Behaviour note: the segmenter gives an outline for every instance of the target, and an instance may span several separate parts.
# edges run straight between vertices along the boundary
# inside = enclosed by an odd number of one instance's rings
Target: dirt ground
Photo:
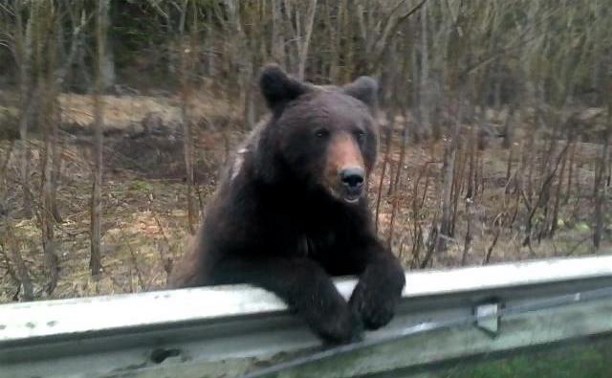
[[[180,121],[180,101],[172,97],[106,97],[105,166],[103,196],[103,273],[95,280],[88,270],[89,252],[89,207],[91,184],[90,148],[91,144],[92,100],[88,96],[64,95],[60,98],[63,125],[60,137],[61,165],[57,202],[62,221],[55,226],[56,249],[59,259],[60,273],[58,285],[50,297],[61,298],[145,291],[163,288],[172,262],[183,252],[188,229]],[[456,209],[456,224],[453,237],[447,238],[447,250],[427,258],[425,248],[414,249],[417,239],[428,240],[432,222],[440,217],[443,152],[447,139],[435,144],[408,145],[397,187],[389,191],[389,184],[400,166],[400,140],[398,135],[393,140],[381,191],[382,157],[369,182],[372,211],[378,215],[379,234],[383,240],[388,241],[408,269],[431,268],[481,264],[490,253],[490,263],[556,256],[575,256],[595,253],[592,242],[593,203],[589,195],[593,191],[595,158],[602,147],[585,143],[577,144],[574,171],[574,191],[560,206],[555,237],[532,241],[531,246],[524,246],[523,204],[519,210],[518,220],[510,226],[500,226],[499,219],[509,216],[515,196],[509,195],[506,175],[509,150],[501,149],[500,140],[492,140],[489,147],[480,153],[480,187],[469,203],[461,194]],[[22,215],[17,146],[13,141],[0,141],[0,177],[6,185],[0,191],[0,303],[19,300],[21,293],[8,250],[21,252],[33,282],[37,299],[48,297],[43,288],[47,280],[44,267],[38,216],[26,220]],[[239,124],[239,110],[218,99],[199,97],[191,102],[189,110],[194,121],[196,156],[197,200],[203,210],[215,187],[218,171],[230,151],[247,133]],[[30,144],[35,208],[38,198],[39,169],[41,141],[34,137]],[[601,254],[612,250],[612,215],[608,211]],[[518,170],[520,152],[526,140],[519,138],[513,147],[512,173]],[[464,247],[469,223],[471,238],[469,248]],[[608,209],[612,208],[612,191],[608,190]]]

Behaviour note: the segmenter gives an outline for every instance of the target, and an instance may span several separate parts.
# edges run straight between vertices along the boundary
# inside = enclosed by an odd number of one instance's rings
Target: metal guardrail
[[[271,293],[247,286],[215,287],[0,305],[0,378],[41,377],[194,377],[283,376],[351,377],[393,372],[403,377],[416,367],[462,358],[572,340],[579,337],[612,334],[612,255],[566,259],[556,259],[438,271],[408,272],[402,300],[395,318],[386,328],[367,334],[364,342],[325,350],[299,319],[287,313],[285,305]],[[341,279],[336,282],[340,292],[348,298],[355,284],[353,279]]]

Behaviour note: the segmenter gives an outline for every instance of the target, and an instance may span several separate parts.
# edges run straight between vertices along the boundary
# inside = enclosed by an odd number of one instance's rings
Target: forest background
[[[400,256],[407,269],[459,266],[546,257],[609,253],[612,245],[611,177],[612,91],[612,11],[605,0],[475,1],[451,0],[223,0],[112,0],[1,0],[0,11],[0,302],[145,291],[162,288],[174,261],[183,252],[185,237],[196,228],[216,183],[220,169],[230,153],[266,111],[257,88],[257,74],[264,63],[277,62],[296,77],[320,84],[344,84],[363,74],[375,76],[380,82],[381,157],[369,184],[372,210],[380,237]]]

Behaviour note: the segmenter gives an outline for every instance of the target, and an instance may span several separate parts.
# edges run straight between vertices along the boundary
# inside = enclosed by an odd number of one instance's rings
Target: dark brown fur
[[[374,119],[377,85],[372,78],[363,77],[344,87],[323,88],[300,82],[289,77],[276,66],[267,66],[262,73],[260,86],[272,114],[268,120],[253,131],[234,156],[206,213],[204,221],[183,260],[178,263],[171,275],[170,286],[175,287],[241,283],[250,283],[274,292],[299,314],[318,335],[328,342],[346,342],[359,339],[363,328],[375,329],[386,324],[391,320],[405,282],[402,268],[393,254],[379,242],[374,231],[365,193],[350,192],[339,176],[348,169],[362,170],[367,177],[374,165],[377,153],[378,131]],[[339,275],[359,275],[359,281],[348,303],[337,291],[330,277]]]

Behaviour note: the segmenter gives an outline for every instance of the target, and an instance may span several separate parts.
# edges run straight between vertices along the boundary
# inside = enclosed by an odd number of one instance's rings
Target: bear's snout
[[[359,146],[348,132],[339,133],[333,138],[329,148],[328,153],[326,181],[333,196],[348,203],[357,203],[364,192],[364,185],[366,178],[366,173],[363,158]]]
[[[345,190],[346,194],[345,199],[349,202],[356,202],[361,195],[363,191],[363,186],[365,179],[365,172],[363,168],[359,167],[351,167],[343,169],[340,173],[340,178]]]

